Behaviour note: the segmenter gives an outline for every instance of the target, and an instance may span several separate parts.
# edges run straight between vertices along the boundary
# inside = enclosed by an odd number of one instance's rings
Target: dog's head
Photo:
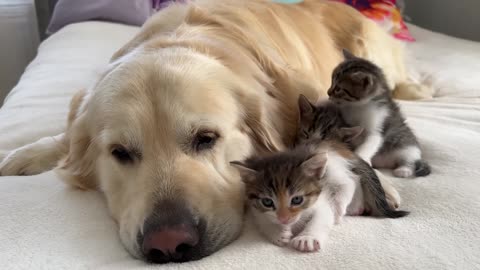
[[[148,52],[132,53],[113,63],[109,71],[104,74],[91,91],[73,99],[68,129],[66,135],[70,143],[68,154],[56,170],[67,182],[82,188],[97,188],[105,194],[111,214],[118,223],[122,242],[134,256],[155,262],[182,261],[199,259],[221,248],[237,237],[241,229],[243,214],[243,187],[237,171],[229,165],[230,161],[243,159],[252,154],[257,145],[272,145],[267,131],[262,125],[260,100],[249,95],[249,90],[233,72],[215,59],[186,48],[172,47]]]

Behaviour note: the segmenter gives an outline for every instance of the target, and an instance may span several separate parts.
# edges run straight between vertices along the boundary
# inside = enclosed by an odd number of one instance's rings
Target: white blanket
[[[418,41],[410,46],[413,57],[412,66],[417,68],[419,78],[426,80],[438,90],[435,100],[419,102],[402,102],[401,106],[422,144],[426,158],[432,165],[432,176],[410,180],[394,179],[403,199],[403,208],[412,211],[411,215],[403,219],[393,220],[362,217],[347,217],[344,223],[335,227],[327,247],[317,254],[303,254],[269,244],[248,225],[240,239],[215,254],[196,262],[155,266],[131,258],[120,243],[115,222],[110,218],[102,197],[96,192],[82,192],[67,188],[51,171],[34,177],[0,177],[0,264],[2,269],[130,269],[141,268],[188,269],[394,269],[480,269],[480,72],[480,44],[452,38],[413,27],[413,33]],[[30,65],[0,111],[0,154],[46,135],[54,135],[64,129],[69,98],[77,89],[88,86],[98,75],[114,51],[136,33],[137,28],[98,22],[88,22],[68,26],[44,42],[37,57]]]

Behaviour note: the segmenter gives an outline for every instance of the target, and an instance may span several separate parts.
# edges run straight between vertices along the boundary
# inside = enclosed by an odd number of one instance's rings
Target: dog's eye
[[[116,160],[123,164],[131,162],[133,162],[133,157],[131,153],[124,147],[120,145],[116,145],[112,148],[111,152],[112,156],[114,156]]]
[[[201,131],[196,134],[194,139],[193,142],[193,147],[196,151],[200,151],[208,149],[211,149],[215,144],[218,138],[219,137],[217,133],[210,131]]]

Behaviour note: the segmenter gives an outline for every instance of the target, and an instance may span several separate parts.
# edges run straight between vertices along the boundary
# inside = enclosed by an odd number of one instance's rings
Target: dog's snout
[[[163,201],[156,206],[154,211],[146,220],[143,227],[143,235],[139,234],[138,243],[143,254],[148,261],[155,263],[180,262],[188,261],[197,259],[202,252],[202,247],[199,245],[203,231],[202,228],[204,227],[192,213],[184,204],[172,201]]]
[[[148,232],[143,239],[142,250],[148,260],[159,263],[163,263],[171,261],[186,260],[190,260],[189,256],[190,252],[198,243],[199,236],[198,231],[190,226],[186,226],[184,223],[178,226],[162,228],[158,230]]]

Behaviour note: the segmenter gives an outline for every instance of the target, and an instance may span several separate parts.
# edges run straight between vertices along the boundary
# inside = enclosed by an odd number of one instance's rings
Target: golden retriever
[[[372,60],[383,68],[390,84],[397,95],[425,96],[424,88],[408,81],[404,64],[403,46],[352,8],[339,3],[307,0],[295,5],[276,4],[269,1],[199,1],[188,4],[174,4],[152,17],[143,27],[139,34],[115,54],[107,70],[92,89],[83,90],[73,97],[66,132],[55,137],[49,137],[11,152],[0,165],[1,175],[34,174],[53,168],[69,184],[84,189],[99,189],[105,195],[110,212],[118,223],[121,240],[132,255],[153,262],[186,261],[199,259],[212,253],[234,240],[241,230],[244,211],[243,188],[237,171],[229,165],[230,161],[243,159],[249,156],[283,149],[292,144],[297,122],[297,97],[302,93],[313,101],[326,93],[330,83],[331,70],[342,60],[341,49],[346,48],[355,54]],[[400,198],[390,183],[383,182],[391,203],[398,204]]]

